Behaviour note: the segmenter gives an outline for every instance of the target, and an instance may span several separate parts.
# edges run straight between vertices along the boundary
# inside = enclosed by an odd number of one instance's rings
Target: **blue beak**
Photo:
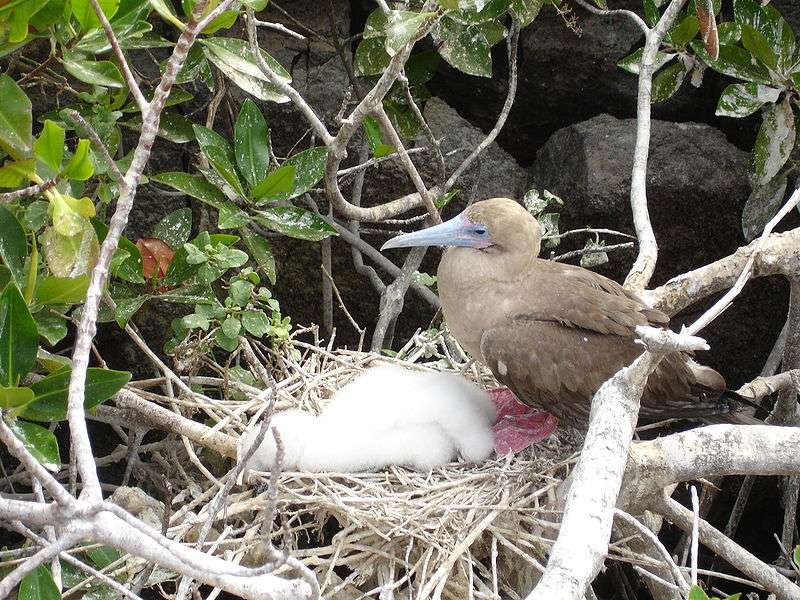
[[[473,224],[463,212],[457,216],[443,223],[418,231],[400,235],[389,240],[381,247],[381,251],[388,249],[395,248],[425,246],[476,246],[477,240],[472,230]]]

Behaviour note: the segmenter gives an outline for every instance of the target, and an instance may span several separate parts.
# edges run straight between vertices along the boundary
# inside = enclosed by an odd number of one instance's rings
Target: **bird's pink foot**
[[[514,454],[547,437],[556,429],[557,419],[549,413],[538,411],[518,401],[514,394],[507,388],[496,388],[488,391],[497,411],[497,419],[492,428],[495,438],[495,450],[498,455],[502,456],[510,453]]]

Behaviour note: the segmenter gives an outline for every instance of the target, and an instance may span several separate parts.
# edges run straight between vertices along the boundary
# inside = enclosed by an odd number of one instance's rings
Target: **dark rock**
[[[727,142],[722,133],[705,124],[653,121],[648,174],[648,206],[659,246],[659,261],[650,286],[657,286],[671,277],[728,255],[745,243],[741,230],[740,212],[749,193],[747,175],[748,155]],[[558,194],[564,201],[561,220],[562,230],[587,226],[602,227],[633,233],[629,194],[636,122],[603,115],[557,131],[539,152],[531,171],[532,184]],[[787,284],[775,278],[751,283],[733,306],[705,332],[714,350],[702,360],[722,370],[733,386],[757,375],[783,323],[787,302]],[[612,254],[610,263],[599,270],[617,280],[623,280],[634,257],[633,252]],[[688,309],[676,318],[676,323],[689,322],[705,307],[705,303]]]

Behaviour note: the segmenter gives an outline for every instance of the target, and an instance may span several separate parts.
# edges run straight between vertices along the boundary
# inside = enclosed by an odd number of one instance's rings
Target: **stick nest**
[[[569,472],[582,438],[575,432],[561,427],[550,438],[514,456],[490,459],[480,464],[452,463],[426,474],[397,466],[377,473],[322,473],[282,472],[272,492],[269,473],[256,473],[244,490],[230,494],[214,519],[214,534],[219,550],[246,565],[259,566],[267,561],[265,537],[272,527],[269,501],[277,502],[277,525],[271,533],[273,543],[315,570],[325,598],[350,599],[369,597],[382,598],[518,598],[531,584],[530,577],[539,569],[554,536],[553,522],[558,518],[546,507],[556,487]],[[270,365],[277,382],[276,411],[298,408],[318,413],[335,391],[377,362],[393,362],[416,369],[457,371],[484,387],[498,386],[489,372],[454,358],[438,332],[421,332],[395,357],[344,350],[333,350],[295,340],[280,352],[261,347],[261,358]],[[249,420],[261,418],[267,403],[251,393],[247,402],[220,401],[216,409],[205,413],[218,416],[216,428],[237,437]],[[180,512],[192,511],[174,533],[188,542],[210,516],[207,512],[218,486],[194,498]]]

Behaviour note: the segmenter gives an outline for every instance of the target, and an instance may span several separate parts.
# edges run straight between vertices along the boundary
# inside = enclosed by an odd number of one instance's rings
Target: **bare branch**
[[[301,34],[292,30],[280,23],[260,21],[254,17],[254,23],[257,27],[261,27],[279,32],[304,42],[307,38]]]
[[[53,187],[57,184],[57,179],[52,179],[39,184],[33,185],[17,190],[0,194],[0,204],[27,197],[38,195]]]
[[[699,528],[699,536],[702,543],[743,573],[783,600],[800,600],[800,588],[779,573],[771,566],[766,564],[749,552],[734,542],[704,520],[700,519],[698,524]],[[692,512],[670,498],[663,495],[660,502],[655,508],[674,524],[687,532],[692,530],[694,518]]]
[[[658,249],[647,206],[646,181],[649,150],[651,121],[651,93],[654,64],[662,39],[687,0],[672,0],[654,28],[647,33],[639,71],[637,102],[637,127],[632,170],[631,193],[631,204],[635,229],[639,243],[639,253],[625,281],[626,287],[635,291],[643,290],[647,285],[654,271],[657,259]]]
[[[120,65],[121,70],[127,86],[140,110],[143,120],[149,109],[150,106],[141,91],[130,67],[119,44],[118,40],[108,19],[104,13],[97,0],[90,0],[93,8],[99,20],[114,53]]]
[[[99,136],[92,126],[74,109],[65,109],[64,113],[78,125],[82,128],[92,143],[93,146],[103,160],[108,170],[111,174],[117,184],[123,185],[123,175],[110,155],[107,148],[104,143],[100,140]],[[97,0],[91,0],[96,4]]]
[[[611,10],[607,9],[601,9],[584,0],[575,0],[576,4],[577,4],[589,12],[601,16],[623,16],[633,21],[640,30],[647,36],[650,30],[646,23],[635,13],[633,11],[621,9],[615,9]]]

